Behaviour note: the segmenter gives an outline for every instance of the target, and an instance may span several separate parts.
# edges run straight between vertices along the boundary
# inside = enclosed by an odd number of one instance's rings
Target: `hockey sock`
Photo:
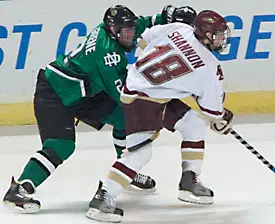
[[[116,150],[118,160],[120,157],[121,159],[121,157],[123,153],[123,151],[126,147],[126,137],[125,130],[119,130],[113,129],[113,140],[114,146]]]
[[[75,144],[73,140],[67,139],[47,139],[43,144],[43,148],[35,153],[30,159],[24,168],[23,172],[18,180],[21,181],[26,180],[31,180],[33,184],[37,187],[51,175],[56,168],[72,155],[75,148]]]
[[[200,174],[204,156],[204,141],[192,142],[194,141],[182,141],[181,146],[181,156],[183,167],[183,171],[189,170],[193,171],[199,175]]]

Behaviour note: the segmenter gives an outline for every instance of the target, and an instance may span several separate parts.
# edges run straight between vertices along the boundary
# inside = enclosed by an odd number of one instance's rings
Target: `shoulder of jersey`
[[[200,41],[193,35],[192,34],[193,43],[197,45],[199,52],[198,54],[204,58],[202,59],[206,59],[211,64],[215,63],[213,64],[219,63],[217,59],[213,54],[211,51],[210,51],[200,43]],[[171,27],[172,30],[176,29],[181,30],[183,30],[191,35],[191,33],[193,33],[194,28],[191,26],[187,24],[177,22],[173,23],[167,24],[167,28]]]
[[[187,24],[178,22],[173,22],[175,23],[166,24],[162,26],[167,26],[165,27],[170,28],[171,27],[172,28],[176,28],[180,29],[181,28],[193,30],[193,27]]]
[[[99,32],[98,37],[96,43],[96,52],[101,55],[103,55],[109,52],[112,52],[116,50],[116,46],[115,46],[113,41],[110,36],[109,36],[107,32],[103,27],[99,27]]]
[[[201,58],[207,61],[208,61],[209,66],[210,65],[214,65],[213,64],[215,65],[220,63],[219,62],[218,60],[213,53],[201,44],[199,40],[197,40],[194,36],[196,43],[197,41],[198,46],[202,46],[199,49],[199,55],[203,57]]]

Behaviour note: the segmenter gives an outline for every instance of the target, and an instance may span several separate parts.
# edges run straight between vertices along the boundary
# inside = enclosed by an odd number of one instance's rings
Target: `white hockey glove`
[[[211,121],[210,124],[210,128],[214,131],[218,133],[223,135],[227,135],[230,131],[232,127],[233,123],[233,113],[229,110],[224,108],[224,111],[223,116],[221,120]]]

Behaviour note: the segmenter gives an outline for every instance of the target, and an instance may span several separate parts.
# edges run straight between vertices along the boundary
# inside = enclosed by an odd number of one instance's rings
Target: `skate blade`
[[[193,192],[185,191],[180,191],[178,195],[178,199],[181,201],[183,201],[188,203],[199,204],[206,205],[210,205],[214,203],[213,198],[214,197],[206,196],[197,196],[192,193]]]
[[[90,207],[86,214],[86,217],[90,219],[98,221],[107,222],[118,223],[122,221],[122,216],[117,214],[106,213],[101,211],[97,209],[91,208]]]
[[[23,207],[19,206],[12,202],[7,201],[3,201],[4,207],[9,210],[12,211],[14,211],[27,214],[34,214],[39,212],[40,210],[40,206],[36,204],[32,203],[28,203],[23,205]]]
[[[133,185],[129,185],[125,190],[125,192],[130,193],[138,194],[142,194],[146,195],[148,194],[152,194],[156,193],[157,190],[156,187],[148,189],[145,189],[139,188]]]

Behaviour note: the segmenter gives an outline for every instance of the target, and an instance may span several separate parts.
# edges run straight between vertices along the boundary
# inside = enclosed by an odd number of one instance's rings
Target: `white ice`
[[[263,164],[231,135],[221,136],[209,130],[207,134],[205,159],[201,179],[204,184],[212,188],[215,193],[215,205],[208,206],[192,205],[183,203],[177,200],[177,188],[181,170],[180,161],[180,134],[172,134],[164,131],[154,145],[154,153],[151,161],[141,172],[147,174],[156,179],[158,192],[153,195],[142,196],[137,194],[123,194],[118,201],[118,206],[124,209],[124,223],[160,223],[209,224],[275,224],[275,174]],[[96,223],[85,217],[89,201],[95,192],[99,179],[104,179],[115,157],[115,152],[113,148],[111,131],[98,132],[92,131],[90,132],[78,132],[77,139],[77,148],[75,154],[67,161],[44,183],[39,188],[36,197],[42,204],[40,213],[33,215],[15,214],[3,208],[2,203],[0,209],[0,223],[19,224],[23,223],[56,224],[73,224]],[[22,169],[31,155],[40,148],[40,141],[38,135],[29,135],[25,136],[0,136],[0,197],[3,197],[9,186],[11,175],[19,176]],[[275,123],[267,123],[263,124],[235,124],[235,129],[269,161],[275,164]]]

